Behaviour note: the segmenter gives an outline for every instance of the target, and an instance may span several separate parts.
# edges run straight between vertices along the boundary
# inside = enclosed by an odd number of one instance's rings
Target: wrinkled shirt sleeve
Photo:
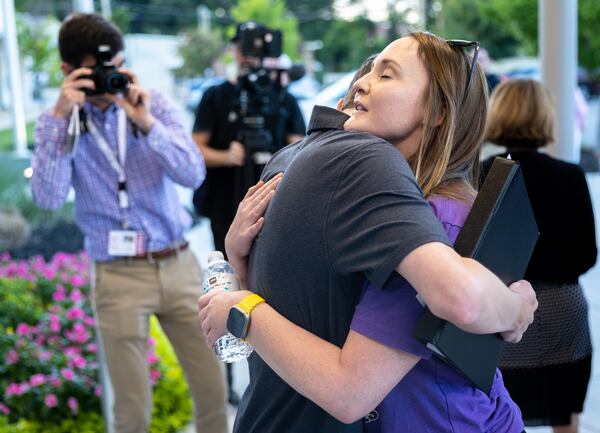
[[[178,109],[165,97],[157,92],[151,92],[151,111],[156,121],[147,137],[148,144],[158,157],[160,163],[170,178],[178,184],[191,188],[197,188],[203,181],[206,174],[205,164],[202,155],[193,141],[191,135],[182,124],[183,113]]]
[[[53,117],[48,110],[39,117],[34,134],[36,146],[32,161],[33,174],[31,180],[31,188],[34,201],[39,207],[46,209],[56,209],[62,206],[65,202],[71,186],[72,170],[72,154],[67,149],[67,138],[68,119]]]

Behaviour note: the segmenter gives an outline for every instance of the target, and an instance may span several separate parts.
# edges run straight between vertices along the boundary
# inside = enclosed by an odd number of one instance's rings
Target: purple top
[[[181,121],[183,115],[163,94],[152,91],[150,110],[156,121],[147,136],[140,132],[136,137],[128,126],[125,168],[130,205],[128,212],[129,228],[143,233],[146,251],[159,250],[183,239],[184,230],[191,224],[191,217],[179,202],[175,187],[175,182],[192,189],[200,185],[206,173],[204,162],[201,155]],[[63,205],[72,186],[75,191],[75,220],[85,236],[86,249],[94,260],[103,261],[110,260],[107,249],[109,230],[121,230],[122,223],[118,202],[118,176],[90,133],[82,133],[74,153],[66,152],[68,119],[52,117],[51,110],[47,110],[38,119],[35,135],[36,149],[32,161],[34,170],[31,185],[34,200],[38,206],[48,209],[56,209]],[[117,152],[117,112],[113,104],[104,111],[86,102],[84,106],[88,121],[93,121],[113,151]]]
[[[501,373],[497,369],[490,397],[470,384],[466,378],[442,361],[432,355],[431,351],[413,337],[414,328],[423,308],[416,298],[416,290],[402,277],[396,273],[381,290],[367,282],[363,291],[361,300],[356,308],[351,327],[354,331],[394,348],[402,350],[422,358],[416,365],[392,390],[375,411],[365,418],[365,432],[370,433],[415,432],[426,433],[456,432],[465,433],[521,433],[524,429],[520,410],[512,400],[504,386]],[[453,244],[471,207],[455,200],[434,196],[429,202],[438,219],[442,222],[450,240]]]

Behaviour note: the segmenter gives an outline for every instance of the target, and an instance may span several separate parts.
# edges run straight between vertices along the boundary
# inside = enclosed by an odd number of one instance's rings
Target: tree
[[[192,77],[203,73],[206,68],[210,67],[223,51],[223,43],[219,34],[215,33],[205,33],[198,30],[194,30],[185,33],[184,38],[184,43],[179,46],[179,53],[183,59],[183,66],[174,72],[179,76]]]
[[[58,50],[55,44],[55,35],[59,25],[56,19],[49,17],[42,19],[24,15],[19,15],[16,22],[18,37],[19,48],[22,58],[28,59],[29,69],[33,73],[34,85],[33,91],[36,98],[41,91],[42,87],[41,76],[47,73],[51,84],[56,84],[56,81],[60,79],[56,75],[59,70],[60,61],[58,54]]]
[[[323,40],[323,48],[317,52],[317,59],[324,64],[325,69],[333,71],[349,71],[359,67],[368,56],[382,50],[388,41],[375,35],[375,24],[364,17],[360,17],[353,21],[337,20],[333,21],[329,30]]]
[[[589,71],[594,73],[596,76],[600,75],[600,37],[596,29],[596,27],[600,21],[600,2],[591,0],[579,0],[579,18],[578,22],[579,30],[578,53],[580,65],[584,67]]]
[[[237,6],[231,10],[231,15],[236,22],[243,22],[252,20],[261,23],[267,27],[281,31],[283,35],[283,51],[293,59],[298,58],[298,51],[300,40],[300,35],[298,31],[298,24],[296,18],[288,13],[284,0],[240,0]]]
[[[591,72],[600,68],[600,35],[595,28],[600,20],[600,2],[596,0],[578,0],[578,56],[579,64]],[[538,0],[514,0],[507,2],[500,0],[494,0],[493,5],[505,19],[510,19],[513,28],[517,37],[526,49],[527,54],[537,55],[538,50]]]
[[[489,51],[491,56],[495,58],[501,58],[515,55],[519,48],[519,42],[510,19],[495,6],[495,1],[491,3],[486,0],[443,0],[442,9],[434,26],[434,31],[447,38],[477,40]],[[517,3],[521,0],[513,0],[513,3]]]

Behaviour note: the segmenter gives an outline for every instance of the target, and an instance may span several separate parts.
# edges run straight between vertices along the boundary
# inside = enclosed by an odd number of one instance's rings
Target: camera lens
[[[113,93],[125,92],[129,86],[129,80],[127,76],[123,74],[119,73],[113,73],[108,76],[106,81],[107,87],[108,92]]]

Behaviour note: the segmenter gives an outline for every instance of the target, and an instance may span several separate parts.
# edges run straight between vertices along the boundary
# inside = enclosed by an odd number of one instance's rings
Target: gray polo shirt
[[[366,279],[381,287],[405,256],[417,247],[430,242],[448,242],[444,231],[423,196],[405,159],[390,143],[367,133],[342,131],[348,117],[339,111],[317,106],[312,114],[308,136],[301,142],[284,148],[275,155],[264,170],[263,177],[268,178],[280,171],[286,172],[265,216],[266,222],[253,247],[249,264],[249,288],[263,296],[271,306],[291,321],[320,337],[341,347],[348,334],[353,313]],[[344,425],[295,391],[276,375],[256,353],[250,357],[250,384],[240,403],[234,431],[238,433],[319,433],[362,432],[362,422]]]

